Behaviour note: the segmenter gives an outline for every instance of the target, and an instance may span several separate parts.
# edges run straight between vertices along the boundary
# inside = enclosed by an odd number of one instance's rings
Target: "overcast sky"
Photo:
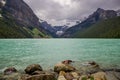
[[[62,25],[66,23],[67,22],[79,20],[83,18],[84,17],[86,17],[91,14],[95,11],[96,11],[97,8],[110,9],[111,9],[115,10],[120,9],[120,0],[24,0],[32,9],[34,12],[40,19],[45,20],[49,23],[53,25]]]

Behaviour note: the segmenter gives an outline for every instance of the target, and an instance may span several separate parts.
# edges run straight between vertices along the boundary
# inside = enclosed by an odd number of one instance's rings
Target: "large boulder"
[[[77,70],[74,68],[74,67],[68,64],[65,64],[61,62],[57,64],[54,66],[54,71],[59,73],[61,71],[69,72]]]
[[[21,79],[19,80],[57,80],[55,76],[56,75],[54,75],[50,73],[49,74],[47,73],[40,73],[42,72],[39,73],[34,75],[30,75],[26,74],[22,75]]]
[[[42,75],[35,75],[27,77],[25,80],[56,80],[54,76],[52,75],[40,74]]]
[[[16,73],[17,71],[18,70],[13,67],[10,67],[4,70],[4,75],[9,75],[13,73]]]
[[[88,61],[90,62],[85,62],[80,64],[79,67],[78,71],[79,70],[82,74],[92,74],[102,70],[100,68],[99,66],[96,62],[92,61]]]
[[[58,80],[68,80],[65,78],[65,74],[67,74],[63,71],[60,71],[59,73]]]
[[[92,74],[92,75],[94,79],[95,80],[107,80],[106,77],[106,73],[104,72],[98,72],[94,74]]]
[[[58,80],[78,80],[80,76],[77,72],[68,72],[60,71],[59,73]]]
[[[75,79],[73,75],[71,73],[67,73],[66,72],[65,77],[67,80],[71,80]]]
[[[0,80],[20,80],[21,74],[19,73],[13,73],[9,75],[2,75],[0,78]]]
[[[80,73],[78,72],[71,72],[72,75],[75,79],[79,79],[80,75]]]
[[[25,71],[27,74],[31,74],[35,72],[36,71],[42,71],[42,67],[38,64],[33,64],[28,66],[27,66],[25,70]]]
[[[108,71],[107,70],[106,75],[107,80],[120,80],[120,72],[114,71]]]

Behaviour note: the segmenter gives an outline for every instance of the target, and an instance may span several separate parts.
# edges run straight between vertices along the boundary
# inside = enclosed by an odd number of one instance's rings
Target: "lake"
[[[38,63],[39,64],[44,68],[42,69],[49,69],[53,68],[55,64],[61,61],[69,59],[76,61],[82,62],[89,61],[95,61],[100,64],[103,68],[120,68],[120,39],[0,39],[0,70],[2,70],[6,67],[13,66],[20,70],[23,69],[30,64]]]

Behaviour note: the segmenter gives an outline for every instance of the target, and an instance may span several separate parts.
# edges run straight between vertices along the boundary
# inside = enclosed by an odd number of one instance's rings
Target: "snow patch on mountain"
[[[117,12],[117,16],[120,16],[120,9],[115,12]]]
[[[0,16],[1,17],[2,17],[1,13]]]
[[[3,6],[6,4],[6,0],[0,0],[0,4]]]

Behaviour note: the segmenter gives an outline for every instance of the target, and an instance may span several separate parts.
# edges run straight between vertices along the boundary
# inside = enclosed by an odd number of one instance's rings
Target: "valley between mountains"
[[[30,7],[22,0],[0,0],[0,38],[120,38],[120,10],[114,11],[116,10],[107,10],[100,8],[99,8],[86,18],[84,20],[73,22],[75,24],[71,25],[71,23],[66,23],[66,25],[60,26],[53,26],[47,23],[47,21],[42,20],[38,18]]]

